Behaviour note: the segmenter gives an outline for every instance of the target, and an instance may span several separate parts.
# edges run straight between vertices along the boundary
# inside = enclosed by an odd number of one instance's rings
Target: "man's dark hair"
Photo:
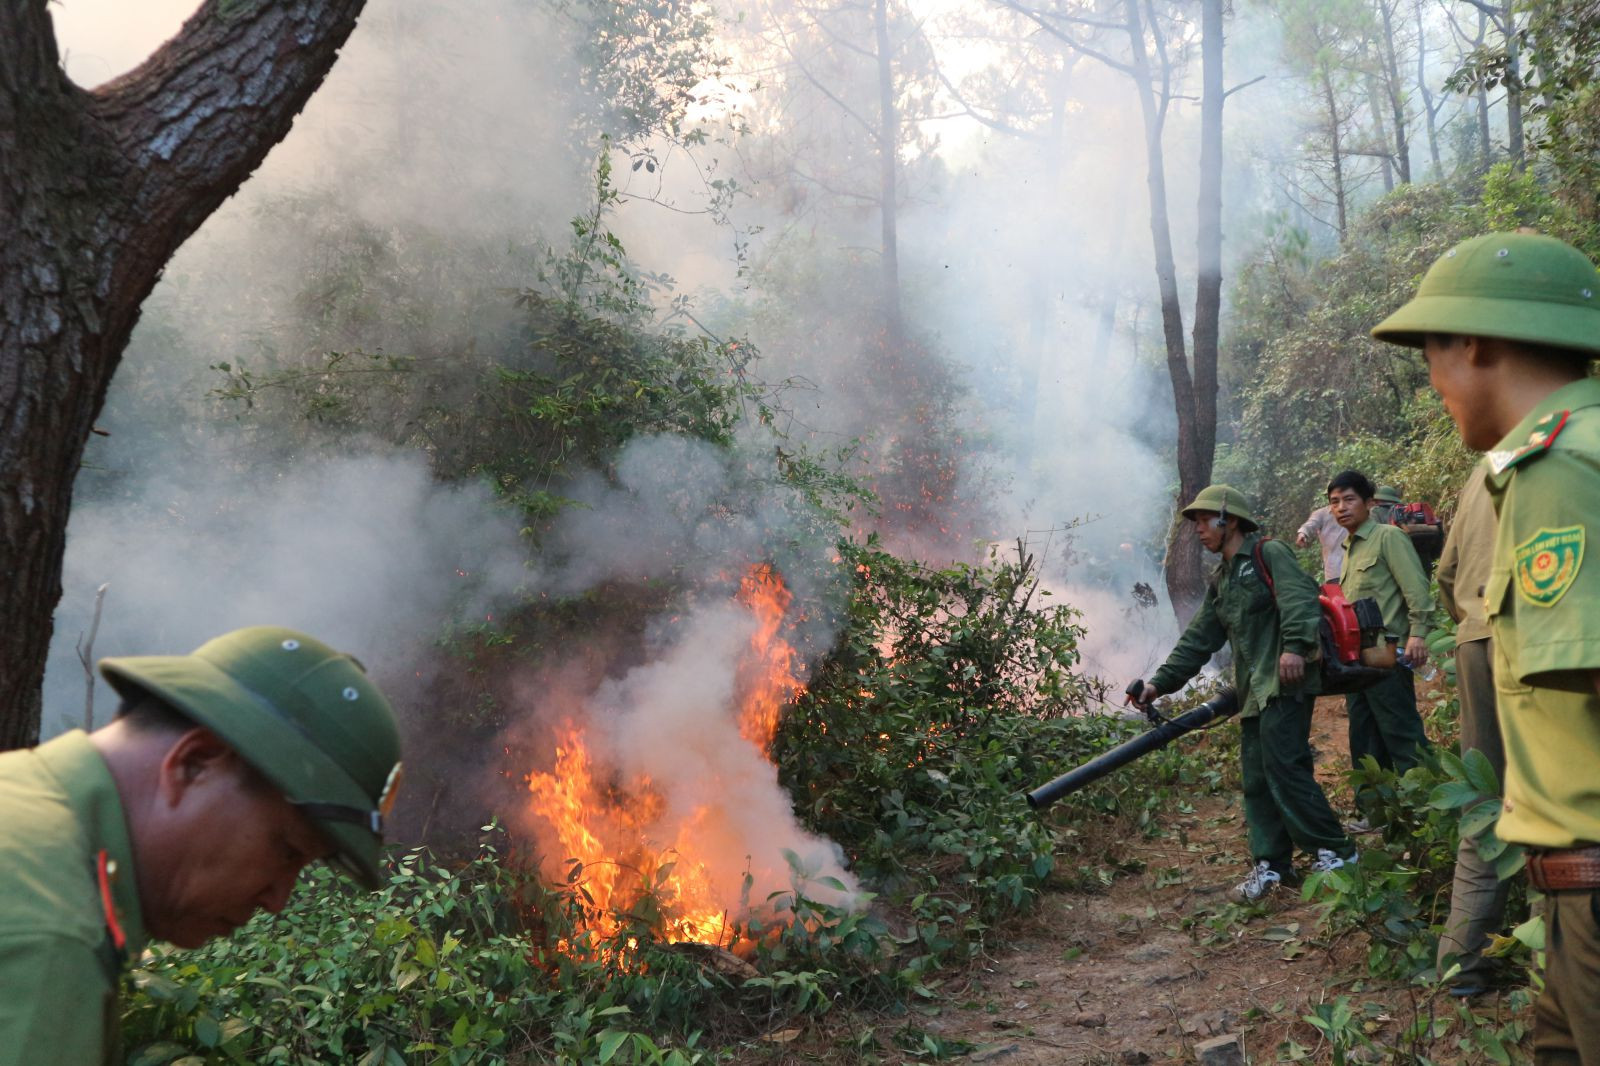
[[[1330,482],[1327,488],[1327,492],[1330,496],[1333,492],[1347,489],[1355,491],[1363,500],[1370,500],[1375,497],[1376,489],[1372,482],[1362,473],[1352,470],[1346,470],[1336,475]]]
[[[1585,363],[1596,358],[1595,353],[1584,350],[1568,348],[1509,339],[1487,338],[1515,349],[1528,356],[1545,361],[1563,363]],[[1430,332],[1424,336],[1441,347],[1448,347],[1456,341],[1460,334]]]
[[[197,727],[206,728],[151,692],[138,692],[122,700],[115,717],[137,733],[149,735],[163,735],[174,739]],[[235,765],[240,778],[253,789],[260,791],[278,791],[261,772],[240,756]]]
[[[195,727],[196,723],[168,703],[150,692],[139,692],[124,699],[119,706],[115,717],[137,732],[181,734]]]

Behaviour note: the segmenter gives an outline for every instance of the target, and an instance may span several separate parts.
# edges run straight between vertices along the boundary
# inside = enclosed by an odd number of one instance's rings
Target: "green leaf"
[[[210,1014],[202,1013],[196,1017],[194,1025],[195,1038],[203,1048],[216,1048],[221,1040],[221,1030],[216,1020]]]
[[[1545,949],[1546,943],[1546,932],[1544,920],[1542,915],[1536,915],[1520,924],[1511,931],[1512,937],[1521,942],[1533,951],[1541,951]]]
[[[1482,800],[1482,795],[1480,791],[1468,783],[1456,781],[1447,781],[1437,786],[1430,794],[1429,803],[1434,809],[1449,810],[1464,807]]]
[[[1501,793],[1500,782],[1488,758],[1481,750],[1474,748],[1468,750],[1462,758],[1466,780],[1481,793],[1487,796],[1498,797]]]
[[[127,1066],[162,1066],[186,1054],[189,1049],[181,1045],[168,1041],[148,1044],[127,1060]]]
[[[1466,812],[1462,817],[1458,829],[1460,836],[1468,839],[1477,837],[1496,823],[1501,811],[1501,804],[1497,801],[1484,801]]]
[[[624,1030],[607,1029],[600,1034],[598,1056],[597,1061],[601,1064],[608,1063],[615,1055],[631,1034]]]

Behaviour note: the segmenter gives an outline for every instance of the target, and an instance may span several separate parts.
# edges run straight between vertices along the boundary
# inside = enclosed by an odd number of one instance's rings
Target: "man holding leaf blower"
[[[1312,869],[1325,872],[1355,860],[1356,851],[1315,778],[1309,736],[1314,697],[1320,689],[1321,672],[1317,660],[1321,611],[1316,583],[1300,569],[1289,546],[1261,536],[1242,492],[1220,483],[1204,488],[1183,512],[1205,550],[1222,555],[1203,602],[1166,662],[1157,670],[1135,702],[1145,708],[1158,696],[1176,691],[1193,678],[1226,642],[1232,646],[1240,711],[1242,777],[1252,869],[1234,891],[1239,898],[1250,902],[1297,878],[1291,861],[1297,847],[1313,857]]]

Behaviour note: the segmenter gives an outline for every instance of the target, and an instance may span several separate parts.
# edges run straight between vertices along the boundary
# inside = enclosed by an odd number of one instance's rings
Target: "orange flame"
[[[742,579],[739,597],[755,614],[759,626],[751,641],[751,653],[740,673],[741,688],[745,693],[739,720],[740,735],[766,754],[774,740],[783,707],[794,700],[805,687],[796,675],[795,650],[778,636],[793,597],[773,567],[764,564],[754,568]]]
[[[590,931],[602,940],[616,934],[622,925],[617,915],[625,913],[649,890],[662,910],[662,932],[667,942],[727,943],[742,885],[713,885],[698,850],[710,812],[701,806],[671,824],[664,824],[666,805],[647,777],[618,782],[609,767],[595,765],[581,724],[568,720],[559,731],[552,769],[528,775],[532,811],[552,829],[555,848],[546,845],[547,854],[568,860],[558,869],[546,868],[546,875],[565,882],[571,862],[582,864],[575,879],[592,902]],[[737,599],[755,614],[756,628],[738,674],[738,727],[740,737],[766,757],[785,706],[803,691],[796,651],[781,635],[793,597],[772,566],[755,566],[742,580]]]

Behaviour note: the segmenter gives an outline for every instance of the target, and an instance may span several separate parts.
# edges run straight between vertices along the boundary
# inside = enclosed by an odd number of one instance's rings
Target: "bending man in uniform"
[[[1371,597],[1377,602],[1391,641],[1403,642],[1406,661],[1413,669],[1421,666],[1428,656],[1425,642],[1433,607],[1431,591],[1420,561],[1407,536],[1395,526],[1377,524],[1370,514],[1376,490],[1368,478],[1352,470],[1335,476],[1328,486],[1328,498],[1336,518],[1346,531],[1346,553],[1340,584],[1348,601]],[[1377,685],[1346,695],[1351,765],[1359,767],[1364,757],[1371,755],[1381,768],[1402,774],[1417,764],[1428,744],[1417,708],[1413,677],[1410,671],[1397,669]],[[1348,827],[1360,833],[1370,828],[1366,811],[1368,797],[1359,791],[1356,800],[1364,815]]]
[[[1588,376],[1589,363],[1600,351],[1600,276],[1586,256],[1566,243],[1532,233],[1489,234],[1461,243],[1429,268],[1415,297],[1372,331],[1378,339],[1423,349],[1431,380],[1469,448],[1487,451],[1486,485],[1499,518],[1484,601],[1492,634],[1496,696],[1506,759],[1505,796],[1496,833],[1529,849],[1529,881],[1546,895],[1546,984],[1535,1008],[1534,1058],[1539,1066],[1600,1066],[1600,571],[1588,534],[1600,532],[1600,382]]]
[[[1141,705],[1183,687],[1226,642],[1232,645],[1240,704],[1241,762],[1252,869],[1234,893],[1245,900],[1256,900],[1285,882],[1297,880],[1292,863],[1296,846],[1313,857],[1314,870],[1335,870],[1357,856],[1315,777],[1309,735],[1314,695],[1320,686],[1320,669],[1311,660],[1317,648],[1320,611],[1317,585],[1301,570],[1288,546],[1260,537],[1243,493],[1226,485],[1211,485],[1183,510],[1203,548],[1222,556],[1200,608],[1164,664],[1143,688]]]
[[[324,859],[371,889],[379,886],[382,818],[398,778],[399,734],[389,705],[355,660],[292,630],[258,626],[218,637],[189,655],[105,659],[99,669],[124,700],[114,721],[90,735],[76,730],[28,750],[0,754],[0,1066],[82,1066],[122,1060],[115,1033],[120,970],[152,938],[188,948],[230,933],[259,910],[281,911],[303,866]]]

